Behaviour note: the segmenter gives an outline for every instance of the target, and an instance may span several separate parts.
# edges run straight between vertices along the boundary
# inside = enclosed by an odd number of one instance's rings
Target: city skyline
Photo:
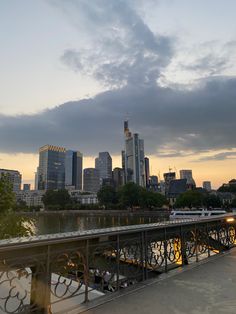
[[[236,1],[229,0],[226,6],[224,0],[194,1],[161,0],[137,1],[110,0],[108,6],[106,0],[96,0],[91,3],[83,0],[73,0],[63,1],[45,0],[35,1],[23,0],[19,2],[0,2],[0,27],[5,31],[0,34],[1,43],[0,60],[1,71],[0,82],[3,87],[0,98],[0,168],[18,169],[22,174],[24,183],[33,183],[38,160],[37,149],[46,143],[80,150],[84,156],[84,168],[93,167],[95,158],[99,151],[109,151],[113,161],[113,167],[121,167],[120,151],[123,147],[122,123],[128,111],[132,129],[139,133],[145,141],[145,153],[150,159],[150,174],[161,176],[170,169],[191,169],[197,184],[210,180],[214,189],[236,176],[235,110],[236,88],[236,33],[234,13],[236,9]]]

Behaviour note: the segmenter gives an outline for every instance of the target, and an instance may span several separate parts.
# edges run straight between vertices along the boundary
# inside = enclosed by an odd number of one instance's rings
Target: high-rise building
[[[23,184],[23,191],[30,191],[31,187],[31,185],[29,184]]]
[[[209,192],[212,190],[211,186],[211,182],[209,181],[204,181],[203,184],[203,188]]]
[[[196,186],[195,182],[192,176],[192,170],[180,170],[180,179],[186,179],[187,181],[187,188],[190,189],[194,189]]]
[[[137,133],[132,134],[129,130],[128,125],[128,121],[124,122],[125,145],[125,179],[126,183],[129,182],[133,182],[139,185],[144,187],[146,186],[145,179],[145,171],[144,150],[144,141],[141,139],[139,139],[139,134]]]
[[[107,152],[99,152],[99,156],[95,159],[95,167],[99,172],[100,180],[100,184],[102,184],[102,180],[107,179],[112,179],[112,159],[109,153]]]
[[[124,185],[124,170],[123,168],[119,168],[117,167],[113,169],[113,178],[115,185],[116,188],[120,188],[119,187]]]
[[[149,158],[147,157],[144,158],[145,166],[145,183],[147,188],[149,188],[150,184],[150,171]]]
[[[149,188],[153,191],[158,191],[158,177],[156,176],[150,176],[149,181]]]
[[[21,183],[22,177],[19,171],[15,170],[4,169],[0,169],[0,179],[1,177],[2,176],[6,176],[7,180],[12,184],[13,191],[15,192],[21,190]]]
[[[77,190],[82,190],[82,181],[83,161],[83,154],[78,151],[67,150],[65,156],[65,186],[69,188],[70,187],[72,187]]]
[[[84,180],[83,189],[84,191],[93,192],[98,192],[100,188],[100,181],[99,170],[98,170],[95,168],[86,168],[85,170],[84,168],[83,175]]]
[[[66,150],[65,148],[51,145],[45,145],[39,149],[39,156],[38,179],[38,190],[46,190],[65,189],[65,158]]]
[[[165,183],[165,193],[167,196],[169,189],[170,183],[171,181],[176,179],[176,173],[174,172],[167,172],[169,173],[164,173],[163,175]]]

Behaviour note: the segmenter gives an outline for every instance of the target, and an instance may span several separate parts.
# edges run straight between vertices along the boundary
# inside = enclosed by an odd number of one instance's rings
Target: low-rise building
[[[72,199],[81,204],[97,204],[98,202],[97,194],[95,193],[85,193],[80,190],[72,190],[68,191]]]
[[[42,201],[42,198],[45,193],[45,190],[23,190],[15,192],[16,196],[16,199],[18,202],[21,201],[25,202],[28,207],[32,207],[35,206],[44,208],[44,205]]]

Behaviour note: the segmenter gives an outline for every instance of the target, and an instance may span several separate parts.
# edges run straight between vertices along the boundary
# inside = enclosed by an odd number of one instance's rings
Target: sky
[[[113,166],[121,166],[120,152],[124,147],[123,120],[128,117],[131,131],[139,133],[145,144],[145,153],[150,158],[151,174],[161,176],[170,169],[178,173],[180,169],[192,169],[194,178],[199,186],[206,180],[210,180],[215,188],[236,176],[236,24],[235,20],[236,4],[234,0],[83,0],[0,0],[0,7],[0,87],[0,168],[18,169],[22,174],[24,182],[33,182],[38,160],[38,149],[45,144],[60,145],[69,149],[80,150],[84,155],[84,167],[94,166],[94,159],[100,151],[109,151],[113,158]]]

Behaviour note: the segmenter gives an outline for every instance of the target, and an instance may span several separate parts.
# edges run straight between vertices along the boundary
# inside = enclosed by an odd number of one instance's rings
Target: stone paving
[[[81,313],[92,314],[171,314],[236,314],[236,248],[224,254],[210,259],[206,262],[200,263],[196,266],[188,266],[181,270],[181,269],[162,275],[158,281],[145,283],[141,285],[134,290],[128,292],[122,295],[117,295],[111,300],[99,305],[93,305],[94,307],[89,309],[84,307]]]

